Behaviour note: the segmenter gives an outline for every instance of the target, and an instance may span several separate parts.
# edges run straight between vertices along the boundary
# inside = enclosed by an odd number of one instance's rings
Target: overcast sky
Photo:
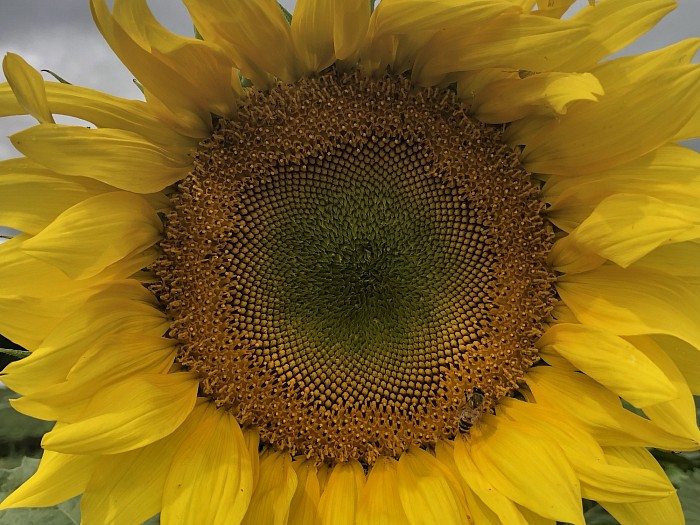
[[[115,57],[93,24],[87,0],[0,0],[0,56],[9,51],[18,53],[36,68],[52,70],[70,82],[128,98],[141,98],[141,94],[133,83],[132,76]],[[653,30],[625,51],[629,55],[650,50],[678,41],[683,38],[700,36],[700,0],[678,0],[679,7],[669,15]],[[149,5],[163,25],[175,32],[188,36],[192,34],[192,24],[183,5],[178,0],[149,0]],[[0,119],[0,159],[19,155],[5,137],[24,128],[36,124],[30,117],[13,117]],[[295,0],[283,0],[282,4],[292,11]],[[587,0],[580,0],[576,4],[587,5]],[[6,80],[0,70],[0,81]],[[70,121],[57,119],[60,123]]]

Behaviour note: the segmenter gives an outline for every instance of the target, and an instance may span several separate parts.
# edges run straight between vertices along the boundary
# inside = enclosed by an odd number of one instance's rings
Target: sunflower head
[[[427,446],[455,435],[459,412],[475,387],[487,394],[481,410],[491,410],[500,398],[516,390],[536,358],[535,344],[554,298],[546,257],[552,241],[534,185],[498,131],[472,119],[450,90],[412,88],[409,80],[389,77],[375,79],[332,72],[251,95],[234,120],[221,119],[213,136],[199,147],[192,174],[178,185],[161,244],[164,254],[153,266],[160,280],[153,288],[173,319],[169,336],[181,343],[178,362],[203,377],[203,393],[247,424],[256,426],[265,441],[318,460],[360,459],[373,464],[379,455],[398,456],[411,445]],[[285,114],[271,113],[270,106],[285,107]]]
[[[700,155],[676,143],[700,135],[700,68],[690,62],[700,43],[692,39],[642,56],[606,58],[649,29],[674,6],[669,0],[605,0],[562,18],[572,0],[384,0],[375,8],[365,0],[299,0],[292,17],[271,0],[183,0],[197,29],[197,39],[174,35],[158,23],[143,0],[90,1],[95,22],[109,44],[143,87],[145,101],[127,100],[63,83],[47,82],[20,57],[9,53],[2,64],[9,83],[0,85],[0,115],[31,114],[40,124],[10,137],[23,157],[2,161],[0,223],[23,232],[0,247],[0,331],[32,353],[7,368],[2,380],[24,396],[13,403],[20,412],[58,423],[43,439],[44,454],[38,472],[0,506],[47,506],[79,494],[85,523],[140,523],[156,513],[167,523],[412,524],[584,523],[582,498],[599,501],[620,523],[683,523],[676,492],[646,447],[693,451],[700,446],[692,395],[699,391],[700,287]],[[88,120],[95,128],[57,125],[56,112]]]

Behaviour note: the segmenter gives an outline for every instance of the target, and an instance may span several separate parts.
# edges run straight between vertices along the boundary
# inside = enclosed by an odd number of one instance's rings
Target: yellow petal
[[[700,285],[700,267],[697,263],[700,258],[700,244],[696,240],[691,242],[679,243],[660,247],[635,263],[635,268],[647,269],[658,271],[674,276],[680,277],[688,283],[694,286]]]
[[[288,525],[320,525],[321,522],[318,509],[320,497],[320,486],[314,461],[306,459],[295,459],[292,464],[297,476],[298,482],[294,496],[290,504],[290,511]]]
[[[552,221],[570,231],[581,223],[604,199],[620,193],[644,195],[674,204],[685,206],[695,206],[700,198],[700,154],[688,148],[673,144],[668,144],[640,158],[608,170],[583,176],[573,176],[550,177],[543,190],[546,201],[551,205],[546,212]]]
[[[587,475],[581,474],[582,496],[587,499],[594,500],[600,503],[625,504],[663,500],[675,491],[661,476],[648,470],[622,467],[607,464],[604,468],[591,468]]]
[[[101,377],[103,382],[113,381],[122,374],[128,375],[126,371],[119,369],[129,367],[136,372],[165,373],[170,369],[175,356],[177,343],[172,339],[151,336],[141,333],[130,333],[121,325],[119,332],[101,337],[98,344],[82,355],[71,369],[67,377],[68,382],[75,382],[86,383]]]
[[[453,476],[457,481],[461,488],[470,516],[469,524],[480,525],[499,525],[502,523],[496,512],[481,500],[462,476],[460,469],[457,465],[454,452],[455,446],[454,440],[450,439],[441,439],[435,445],[435,456],[438,460]],[[499,494],[503,498],[504,506],[514,508],[515,506],[511,501]],[[513,520],[507,522],[516,525],[525,523],[522,519],[518,520],[517,516],[513,516]],[[482,476],[477,471],[477,475],[484,481]]]
[[[149,104],[142,101],[125,99],[83,87],[55,82],[45,82],[45,89],[51,113],[72,116],[92,123],[99,127],[113,128],[132,131],[153,142],[164,145],[175,151],[196,147],[199,140],[179,134],[157,118]],[[26,110],[16,102],[14,95],[8,84],[0,84],[0,116],[26,115]]]
[[[525,145],[522,158],[523,166],[531,172],[548,174],[589,173],[612,168],[639,157],[670,141],[700,106],[700,66],[690,65],[656,73],[616,91],[611,91],[604,83],[605,94],[595,103],[582,102],[572,105],[565,116],[553,119],[537,131],[530,128],[534,125],[530,122],[512,124],[504,138],[511,144]],[[629,138],[629,129],[636,130],[634,141]]]
[[[291,33],[297,56],[304,74],[314,73],[329,67],[335,60],[333,41],[333,19],[334,3],[327,0],[299,0],[296,5],[291,23]]]
[[[338,60],[352,63],[356,61],[367,33],[370,19],[370,3],[363,0],[333,0],[333,39],[335,56]],[[294,16],[296,17],[296,8]]]
[[[668,496],[671,490],[666,479],[649,470],[612,465],[607,462],[603,451],[596,440],[578,423],[561,411],[532,403],[526,403],[512,399],[506,399],[499,406],[501,416],[536,427],[559,445],[570,462],[581,482],[582,494],[584,498],[600,501],[628,502],[662,498]]]
[[[554,244],[548,255],[548,263],[555,271],[567,274],[571,274],[585,272],[596,269],[606,263],[606,259],[598,254],[594,253],[570,239],[569,236],[562,236]],[[558,227],[559,223],[555,222]]]
[[[296,3],[291,24],[291,32],[300,66],[306,73],[317,72],[329,67],[337,59],[354,63],[364,40],[368,28],[370,13],[369,3],[362,0],[303,0]]]
[[[257,525],[261,524],[282,525],[287,524],[291,501],[295,493],[297,482],[297,477],[291,464],[291,457],[286,453],[269,450],[260,454],[259,471],[259,477],[247,512],[242,522],[245,525]]]
[[[103,284],[126,279],[142,269],[148,266],[158,258],[159,254],[155,248],[124,258],[109,266],[91,278],[78,281],[74,281],[67,276],[62,271],[48,263],[35,258],[22,251],[21,244],[31,236],[21,234],[4,243],[0,247],[0,296],[8,296],[22,294],[37,298],[45,298],[49,299],[72,294],[81,289],[89,289]]]
[[[60,269],[72,279],[82,279],[94,276],[111,264],[132,254],[143,252],[159,240],[162,223],[151,207],[139,196],[125,192],[114,192],[96,196],[75,205],[67,210],[41,232],[21,244],[21,250]]]
[[[696,139],[700,137],[700,106],[690,116],[690,117],[686,123],[672,138],[673,141],[683,141]]]
[[[91,401],[83,415],[83,420],[56,428],[42,438],[42,447],[59,452],[86,454],[114,454],[142,447],[169,435],[183,422],[194,406],[199,383],[194,375],[187,373],[174,373],[163,375],[148,375],[136,376],[100,391]]]
[[[552,318],[557,322],[566,322],[573,323],[577,322],[577,320],[569,308],[563,303],[559,301],[554,307],[552,311]]]
[[[637,336],[628,338],[633,344],[659,367],[674,384],[678,392],[678,396],[672,400],[646,407],[642,407],[646,416],[662,429],[679,436],[688,438],[700,443],[700,432],[698,428],[696,408],[692,394],[683,375],[671,358],[666,354],[665,349],[658,344],[655,337],[647,336]],[[696,352],[696,361],[700,360],[700,353]]]
[[[472,523],[475,525],[500,525],[502,523],[494,512],[468,488],[464,488],[465,497],[472,519]]]
[[[355,525],[404,525],[408,520],[402,506],[398,488],[399,482],[396,459],[381,456],[372,467],[368,475],[366,483],[360,493]]]
[[[0,83],[0,117],[19,115],[27,115],[28,113],[26,109],[18,102],[15,94],[7,81],[2,83]]]
[[[532,426],[511,421],[501,417],[488,415],[483,418],[481,428],[477,428],[470,440],[470,456],[483,476],[500,492],[515,502],[545,517],[580,525],[584,524],[579,482],[563,452],[555,442]]]
[[[206,40],[211,41],[222,47],[237,67],[261,89],[271,86],[267,73],[275,76],[286,82],[294,82],[298,74],[290,28],[275,0],[239,0],[235,2],[202,0],[183,0],[198,30]]]
[[[65,380],[70,370],[77,362],[79,358],[101,338],[120,332],[141,334],[145,336],[161,336],[167,329],[169,324],[164,314],[158,307],[154,296],[137,281],[132,280],[122,283],[116,283],[108,287],[101,293],[94,293],[74,313],[67,315],[59,311],[62,318],[54,330],[50,332],[32,354],[24,359],[12,363],[5,368],[3,380],[11,388],[22,394],[30,394]],[[6,303],[4,298],[0,304]]]
[[[359,495],[365,480],[365,475],[362,467],[357,460],[351,460],[347,462],[337,464],[333,467],[324,490],[321,495],[319,502],[320,523],[324,525],[354,525]]]
[[[405,74],[409,72],[413,69],[416,57],[421,48],[433,37],[434,31],[422,31],[406,35],[400,35],[384,38],[393,40],[394,46],[389,54],[382,59],[388,66],[392,74],[397,75]]]
[[[602,506],[622,525],[643,525],[672,524],[681,525],[685,523],[682,509],[677,495],[670,482],[667,482],[671,492],[669,496],[660,500],[631,503],[613,503],[601,502]],[[647,469],[666,479],[666,475],[658,463],[648,451],[642,448],[627,447],[606,448],[606,455],[610,461],[623,466],[632,465]]]
[[[197,432],[204,412],[200,406],[207,403],[200,398],[191,413],[176,431],[162,439],[145,447],[124,453],[101,456],[98,460],[98,466],[92,475],[81,499],[81,517],[84,523],[141,523],[161,510],[165,480],[177,451],[184,439]]]
[[[622,407],[619,397],[583,374],[562,370],[551,367],[533,367],[528,372],[526,380],[538,404],[553,407],[566,413],[584,425],[586,429],[601,445],[652,446],[677,450],[694,450],[698,444],[691,439],[675,436],[663,430],[652,422]]]
[[[444,466],[438,462],[436,458],[429,453],[417,447],[413,447],[401,455],[398,463],[399,495],[409,524],[416,525],[431,522],[438,522],[447,525],[461,525],[469,521],[469,516],[460,486],[455,479],[447,475]]]
[[[22,485],[3,500],[0,504],[0,510],[17,507],[45,507],[52,506],[78,495],[83,492],[98,462],[98,458],[89,456],[71,455],[63,454],[46,450],[43,454],[38,470]]]
[[[253,486],[256,487],[259,479],[259,454],[258,456],[260,440],[259,432],[254,428],[243,428],[243,434],[251,462],[251,466],[253,473]]]
[[[632,194],[617,194],[604,199],[593,211],[567,238],[567,243],[575,243],[584,248],[610,260],[623,267],[627,267],[631,264],[663,244],[682,242],[700,237],[700,207],[678,205],[648,196]]]
[[[15,158],[0,162],[0,223],[27,233],[36,234],[63,211],[80,201],[90,197],[114,189],[102,183],[84,177],[63,177],[26,158]]]
[[[41,123],[53,123],[54,120],[49,107],[44,86],[44,81],[40,73],[30,66],[23,58],[13,53],[8,53],[3,60],[3,71],[18,101],[24,109]]]
[[[611,89],[625,83],[636,82],[648,75],[666,69],[673,69],[680,65],[691,64],[700,46],[700,38],[690,38],[661,49],[635,56],[627,56],[607,61],[594,68],[592,72],[607,86]],[[671,141],[678,141],[700,137],[700,107],[683,116],[688,119],[685,125],[672,137]],[[620,71],[624,71],[625,75],[620,75]]]
[[[252,472],[251,463],[242,433],[236,419],[225,410],[216,409],[212,404],[203,404],[196,409],[205,411],[197,429],[184,440],[175,454],[165,485],[163,495],[164,504],[161,517],[164,523],[203,523],[215,525],[239,524],[247,510],[252,494]]]
[[[518,509],[522,514],[528,524],[529,525],[557,525],[561,522],[558,521],[547,519],[525,507],[518,505]]]
[[[389,36],[373,40],[369,35],[367,41],[361,50],[360,59],[360,69],[366,76],[371,77],[383,74],[386,70],[393,67],[397,45],[397,37]],[[367,34],[371,34],[375,25],[375,17],[372,16]],[[0,109],[2,109],[2,98],[0,97]],[[0,95],[2,94],[2,88],[0,85]]]
[[[519,6],[523,12],[529,12],[535,9],[536,3],[537,5],[537,0],[510,0],[510,2]]]
[[[575,101],[586,100],[596,100],[604,91],[596,78],[589,73],[575,74],[554,72],[550,73],[534,74],[521,79],[517,74],[508,79],[501,79],[488,84],[474,96],[470,109],[479,120],[489,123],[505,123],[514,121],[529,115],[546,115],[565,114],[569,104]]]
[[[593,31],[579,47],[574,49],[566,61],[559,66],[564,70],[582,71],[588,69],[602,59],[629,44],[654,27],[662,18],[676,7],[676,2],[672,0],[606,0],[582,9],[572,17],[573,21],[589,25]]]
[[[114,18],[119,25],[147,51],[155,58],[175,71],[192,85],[200,99],[205,102],[209,112],[224,117],[230,117],[234,115],[237,104],[237,96],[243,95],[241,90],[235,95],[231,85],[232,62],[218,46],[200,39],[183,37],[169,31],[156,20],[144,0],[120,0],[114,3]]]
[[[640,335],[655,333],[672,335],[684,340],[700,349],[700,328],[695,313],[700,311],[700,291],[694,289],[681,280],[659,272],[632,268],[623,269],[611,266],[605,266],[589,272],[562,276],[557,283],[557,289],[561,297],[581,323],[620,335]]]
[[[163,374],[168,372],[175,358],[174,341],[138,333],[120,333],[102,336],[95,345],[82,355],[70,370],[65,381],[34,392],[14,401],[13,405],[18,411],[36,418],[47,420],[78,421],[93,397],[105,388],[135,375],[146,374]]]
[[[318,467],[317,473],[317,477],[319,481],[320,490],[322,494],[327,486],[330,475],[333,469],[333,465],[325,463],[321,463]]]
[[[238,105],[238,101],[243,94],[240,82],[232,82],[233,65],[221,49],[201,40],[180,37],[171,33],[149,31],[154,56],[180,70],[181,74],[192,82],[200,95],[206,102],[210,112],[218,116],[227,117],[234,116]]]
[[[159,116],[180,132],[192,137],[206,137],[211,129],[211,118],[205,101],[200,97],[196,87],[184,76],[142,47],[136,42],[140,35],[130,33],[116,21],[104,0],[91,0],[90,4],[94,21],[104,38],[121,61],[143,85],[146,89],[147,99],[153,95],[163,106],[153,106],[159,112]],[[164,106],[168,111],[161,111]]]
[[[578,324],[560,323],[549,328],[538,343],[543,354],[554,352],[564,357],[587,375],[639,408],[675,399],[680,393],[671,381],[655,363],[633,345],[620,337],[605,331]]]
[[[44,124],[27,129],[11,136],[12,143],[22,153],[36,162],[60,174],[75,176],[86,176],[129,191],[143,193],[150,193],[159,191],[187,175],[191,167],[186,159],[171,157],[170,152],[130,132],[111,129],[89,129],[81,127]]]
[[[480,24],[490,21],[505,12],[518,14],[522,11],[510,2],[506,0],[471,0],[466,2],[458,0],[440,0],[428,2],[417,0],[389,0],[378,4],[373,15],[376,25],[373,36],[379,38],[390,35],[411,34],[428,30],[435,32],[449,29],[460,28],[464,30],[468,27],[478,28]]]
[[[24,296],[5,296],[0,303],[0,334],[30,351],[36,349],[40,344],[63,320],[66,316],[80,307],[96,291],[88,289],[81,289],[56,299],[49,299]]]
[[[27,296],[38,298],[45,297],[56,297],[69,294],[82,287],[67,277],[63,272],[48,263],[41,261],[21,251],[21,244],[32,236],[25,234],[20,234],[0,245],[0,260],[2,264],[0,268],[0,295],[5,296],[19,295],[23,293]]]
[[[180,152],[197,146],[198,140],[180,134],[157,118],[150,105],[143,101],[125,99],[83,87],[53,82],[47,82],[46,88],[49,105],[53,113],[67,115],[88,121],[100,128],[111,128],[129,131],[133,132],[152,142],[162,145],[170,150]]]
[[[700,353],[697,349],[685,342],[673,337],[660,335],[651,337],[662,348],[665,353],[674,363],[678,369],[683,375],[692,394],[696,396],[700,396]]]
[[[496,524],[505,523],[516,525],[529,525],[507,493],[502,493],[480,472],[471,455],[470,444],[459,436],[455,438],[454,453],[454,460],[463,480],[485,506],[493,512],[500,520]]]
[[[412,78],[417,84],[425,86],[434,85],[440,82],[449,74],[458,72],[484,68],[507,68],[515,70],[547,71],[568,55],[573,47],[578,46],[582,36],[586,34],[589,29],[576,23],[537,16],[512,14],[506,12],[470,32],[465,32],[463,28],[450,29],[437,33],[417,56]]]
[[[674,69],[682,65],[691,64],[700,45],[700,38],[690,38],[665,47],[637,55],[625,56],[605,61],[590,70],[608,90],[616,90],[642,80],[649,76],[664,70]]]

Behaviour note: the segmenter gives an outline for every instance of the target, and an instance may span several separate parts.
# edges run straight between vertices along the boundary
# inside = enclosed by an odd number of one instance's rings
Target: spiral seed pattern
[[[164,253],[154,267],[161,281],[153,288],[173,320],[169,336],[179,341],[178,362],[201,375],[201,394],[233,413],[241,424],[258,426],[262,442],[319,460],[340,461],[354,457],[370,464],[380,455],[398,455],[412,445],[427,446],[456,433],[464,397],[476,387],[484,392],[483,410],[488,410],[521,383],[525,370],[537,360],[534,346],[553,301],[552,279],[545,262],[551,243],[535,187],[511,150],[500,139],[499,131],[473,120],[450,91],[413,88],[408,81],[396,78],[374,79],[332,73],[252,94],[235,119],[220,121],[216,132],[200,146],[191,175],[180,183],[165,219]]]

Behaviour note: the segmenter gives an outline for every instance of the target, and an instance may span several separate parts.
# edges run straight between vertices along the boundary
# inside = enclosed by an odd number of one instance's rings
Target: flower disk
[[[476,387],[485,393],[484,411],[521,384],[525,372],[537,358],[534,347],[555,295],[545,261],[552,238],[540,215],[541,200],[513,152],[501,142],[499,132],[469,117],[452,92],[436,89],[415,90],[405,78],[375,80],[332,72],[254,94],[235,119],[221,120],[217,131],[199,147],[193,173],[179,184],[166,219],[162,256],[154,266],[163,283],[154,290],[174,320],[169,335],[180,343],[178,361],[201,376],[202,395],[229,409],[243,425],[257,425],[263,441],[311,458],[341,461],[358,457],[371,464],[381,455],[397,456],[413,445],[428,445],[455,434],[466,396]]]

